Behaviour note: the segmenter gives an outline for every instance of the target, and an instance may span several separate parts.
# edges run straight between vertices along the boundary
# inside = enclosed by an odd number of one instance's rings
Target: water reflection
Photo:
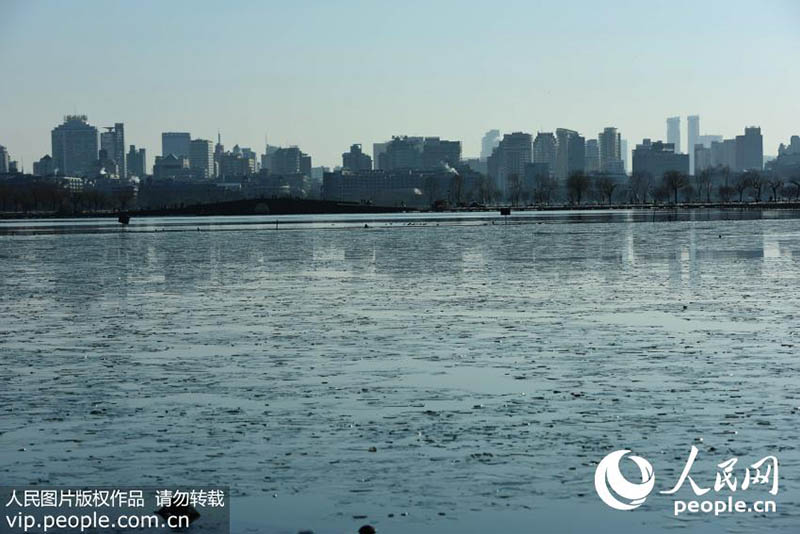
[[[601,511],[582,508],[591,489],[592,466],[606,451],[629,446],[649,457],[684,457],[690,443],[701,443],[704,455],[721,461],[735,452],[778,453],[790,473],[800,462],[794,433],[797,400],[794,318],[800,296],[790,289],[800,274],[791,252],[800,246],[800,233],[791,219],[720,220],[703,211],[678,221],[652,220],[653,213],[543,215],[501,226],[477,218],[462,224],[445,219],[402,224],[397,219],[380,224],[273,228],[241,223],[196,229],[202,221],[185,220],[169,231],[108,231],[106,235],[75,231],[0,236],[0,305],[4,311],[0,400],[8,415],[0,420],[0,455],[7,480],[97,484],[141,480],[144,472],[170,484],[230,479],[241,493],[280,496],[261,505],[290,532],[302,527],[284,506],[284,494],[331,503],[332,510],[408,508],[428,531],[439,530],[442,510],[458,531],[468,511],[509,510],[535,520],[550,500],[570,503],[592,518]],[[789,486],[778,507],[788,515],[739,531],[776,530],[796,525],[798,489]],[[668,510],[651,509],[640,516],[654,528],[675,526]],[[349,528],[342,516],[322,516],[322,509],[308,504],[297,512]],[[66,442],[81,454],[64,452]]]

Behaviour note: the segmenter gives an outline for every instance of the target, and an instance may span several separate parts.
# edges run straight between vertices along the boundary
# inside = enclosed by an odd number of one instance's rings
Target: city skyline
[[[137,4],[137,21],[130,21],[125,6],[85,2],[62,5],[51,1],[32,4],[11,1],[0,6],[0,66],[16,80],[0,89],[0,101],[6,103],[0,128],[0,143],[29,171],[33,162],[50,152],[48,133],[64,114],[86,114],[99,130],[124,122],[126,143],[147,149],[149,167],[159,150],[162,131],[191,132],[193,138],[215,139],[219,130],[226,146],[248,146],[260,153],[265,143],[282,146],[297,145],[313,156],[315,165],[337,166],[342,153],[354,142],[369,147],[396,135],[432,135],[463,141],[463,157],[479,156],[482,136],[488,130],[536,132],[568,128],[588,137],[608,126],[617,127],[631,147],[643,139],[665,140],[664,118],[682,116],[682,152],[689,153],[685,117],[700,114],[703,131],[733,138],[747,126],[761,126],[766,155],[776,155],[778,145],[795,134],[799,106],[792,94],[800,75],[786,69],[782,52],[797,48],[800,6],[792,1],[758,5],[711,2],[698,7],[686,2],[634,9],[632,4],[618,4],[596,11],[590,3],[568,7],[532,6],[511,2],[501,7],[494,24],[477,15],[481,5],[437,3],[420,19],[412,1],[407,12],[361,3],[281,7],[282,20],[269,16],[276,4],[246,4],[230,13],[212,9],[213,4],[203,3]],[[57,23],[69,14],[92,22],[93,32]],[[588,61],[586,51],[602,43],[604,61]],[[178,26],[155,21],[179,15],[186,23]],[[358,15],[359,31],[347,31],[349,16]],[[747,37],[753,27],[769,29],[769,34]],[[682,60],[663,60],[665,51],[679,52]],[[659,25],[642,28],[641,22],[658,17]],[[698,26],[698,20],[713,20],[717,24]],[[546,50],[558,42],[558,54]],[[532,27],[527,22],[548,20]]]
[[[150,156],[143,154],[147,147],[137,147],[135,143],[126,143],[124,135],[124,123],[115,123],[114,127],[95,127],[85,114],[75,115],[68,114],[62,117],[63,122],[52,129],[51,150],[42,157],[52,159],[54,168],[59,170],[59,174],[64,174],[63,156],[56,148],[56,133],[72,124],[77,124],[94,136],[94,145],[87,154],[100,152],[101,160],[103,156],[102,151],[106,150],[105,157],[120,164],[120,176],[127,176],[125,148],[138,149],[142,160],[136,168],[144,167],[144,174],[158,174],[155,168],[160,158],[170,155],[186,158],[187,165],[192,162],[191,167],[197,167],[199,162],[204,160],[205,178],[213,178],[214,146],[218,151],[223,148],[221,133],[217,133],[216,144],[210,140],[196,137],[190,132],[161,132],[160,150],[149,149]],[[586,157],[578,155],[574,170],[578,170],[582,161],[582,171],[593,172],[631,173],[630,163],[634,149],[628,148],[628,140],[623,138],[617,127],[607,126],[594,138],[581,132],[562,128],[552,130],[500,132],[504,136],[524,134],[531,138],[528,151],[532,154],[536,151],[535,139],[541,135],[552,136],[561,132],[567,132],[578,137],[586,152]],[[694,163],[695,148],[703,147],[710,150],[717,142],[721,145],[725,136],[713,134],[700,135],[701,115],[690,115],[686,117],[667,117],[665,135],[641,138],[643,142],[656,141],[672,144],[676,153],[688,155],[691,162],[690,169],[686,174],[695,175]],[[481,161],[485,166],[490,160],[495,148],[502,147],[501,138],[497,138],[487,156],[487,140],[500,130],[494,129],[486,132],[481,140],[481,150],[479,155],[462,154],[461,149],[465,143],[463,139],[448,141],[458,143],[460,157],[448,163]],[[258,163],[256,168],[269,167],[262,162],[277,149],[298,150],[302,147],[295,144],[285,145],[272,145],[265,142],[263,153],[258,150],[236,144],[226,147],[249,153]],[[372,145],[372,158],[375,169],[380,168],[379,151],[384,151],[387,144],[393,139],[407,138],[420,142],[424,139],[441,139],[434,135],[408,136],[404,134],[393,134]],[[760,144],[761,166],[778,155],[785,140],[780,142],[772,154],[765,148],[762,138]],[[0,145],[4,151],[5,157],[14,163],[20,172],[29,172],[37,163],[36,158],[27,169],[5,146]],[[761,126],[750,125],[745,127],[726,141],[732,142],[741,137],[741,131],[758,130],[758,136],[762,137]],[[341,168],[346,153],[342,153],[337,163],[331,165],[316,162],[315,168],[336,169]],[[77,174],[83,176],[98,160],[88,155],[82,163],[83,170]],[[563,180],[569,172],[563,162],[561,171],[554,161],[551,169]],[[589,150],[596,151],[592,155],[596,160],[594,168],[590,162]],[[679,125],[686,122],[690,125],[688,133]],[[75,170],[67,165],[67,175],[75,174]],[[607,160],[620,159],[621,167]],[[604,143],[614,143],[611,148],[603,148]],[[686,145],[680,140],[685,137],[691,140]],[[363,143],[356,142],[350,146],[362,147]],[[738,166],[732,162],[728,165],[733,169]],[[33,173],[41,175],[34,168]],[[604,150],[612,152],[600,154]],[[593,142],[594,149],[589,149]],[[724,160],[720,155],[717,160]]]

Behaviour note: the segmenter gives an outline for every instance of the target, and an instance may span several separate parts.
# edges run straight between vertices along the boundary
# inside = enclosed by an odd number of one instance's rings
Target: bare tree
[[[651,177],[648,173],[638,172],[631,175],[629,182],[629,186],[631,198],[631,201],[635,203],[646,203],[650,189],[651,181]]]
[[[743,202],[744,193],[750,186],[748,178],[747,173],[743,173],[738,177],[733,186],[735,190],[739,196],[739,203]]]
[[[595,187],[597,191],[603,198],[607,204],[611,204],[613,193],[617,186],[611,178],[607,176],[598,176],[595,181]]]
[[[519,202],[522,195],[522,180],[518,174],[514,173],[508,177],[509,195],[509,199],[513,206],[517,206]]]
[[[487,204],[493,202],[497,196],[497,192],[493,181],[490,177],[483,175],[478,182],[477,188],[478,200],[483,204]]]
[[[589,186],[589,178],[581,171],[574,172],[568,177],[566,186],[569,200],[580,205],[585,193]]]
[[[720,200],[724,203],[729,202],[733,196],[734,192],[734,188],[727,185],[722,184],[719,186],[718,193]]]
[[[747,186],[753,190],[754,198],[757,203],[761,201],[762,192],[765,185],[765,181],[762,175],[759,171],[751,170],[745,172],[743,178],[747,184]]]
[[[730,182],[729,184],[731,172],[730,167],[726,165],[721,167],[721,171],[720,171],[723,177],[723,181],[725,186],[730,186]]]
[[[688,179],[686,175],[678,171],[667,171],[664,175],[662,180],[663,184],[672,194],[674,199],[674,203],[678,204],[678,192],[688,186]]]
[[[533,195],[534,202],[538,204],[549,204],[552,200],[554,194],[558,186],[557,180],[548,175],[541,175],[536,177],[536,180]]]
[[[696,188],[698,193],[701,197],[705,193],[706,202],[711,203],[711,198],[710,200],[712,185],[713,170],[709,168],[705,168],[699,173],[695,175]]]
[[[693,186],[690,182],[687,176],[687,182],[685,186],[680,190],[684,193],[684,198],[690,202],[696,201],[695,195],[699,193]]]
[[[668,200],[670,195],[670,190],[666,185],[662,184],[652,190],[652,195],[654,203],[662,203]]]
[[[772,191],[772,200],[776,202],[778,201],[784,185],[783,179],[774,174],[768,182],[769,187]]]
[[[784,187],[783,191],[785,197],[790,198],[794,198],[795,201],[800,200],[800,180],[796,181],[791,181],[789,186]]]

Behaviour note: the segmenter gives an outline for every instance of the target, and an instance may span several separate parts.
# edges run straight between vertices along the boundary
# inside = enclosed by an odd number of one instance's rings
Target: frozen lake
[[[235,532],[352,533],[367,522],[383,533],[561,532],[727,532],[796,532],[800,523],[800,314],[800,226],[797,212],[556,212],[519,214],[506,225],[495,214],[277,217],[253,218],[139,219],[126,228],[109,219],[0,221],[0,478],[3,484],[230,485],[235,495],[232,511]],[[702,486],[712,486],[718,463],[735,456],[740,483],[746,466],[770,454],[780,459],[780,493],[773,498],[763,486],[735,492],[734,498],[776,500],[775,514],[672,515],[672,496],[652,494],[641,508],[626,513],[606,508],[594,491],[594,467],[610,451],[629,448],[654,464],[657,491],[672,488],[693,445],[700,451],[691,476]],[[686,485],[678,495],[694,498]]]

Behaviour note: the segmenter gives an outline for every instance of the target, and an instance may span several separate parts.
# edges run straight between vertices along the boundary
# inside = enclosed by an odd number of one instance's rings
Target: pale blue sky
[[[290,1],[70,1],[0,0],[0,142],[30,170],[32,161],[50,151],[50,130],[69,112],[85,113],[96,127],[120,121],[126,124],[126,143],[147,147],[150,162],[159,153],[161,131],[190,131],[194,137],[214,138],[220,128],[226,148],[238,144],[263,152],[265,132],[271,144],[296,144],[312,155],[314,165],[341,165],[340,154],[357,141],[371,154],[371,144],[396,134],[431,135],[463,140],[464,156],[478,155],[481,135],[488,129],[533,132],[567,126],[593,138],[605,126],[617,126],[632,147],[644,137],[664,138],[666,116],[701,114],[701,132],[734,136],[747,125],[761,125],[767,154],[777,153],[777,144],[800,132],[800,67],[800,0],[555,2],[551,1]]]

